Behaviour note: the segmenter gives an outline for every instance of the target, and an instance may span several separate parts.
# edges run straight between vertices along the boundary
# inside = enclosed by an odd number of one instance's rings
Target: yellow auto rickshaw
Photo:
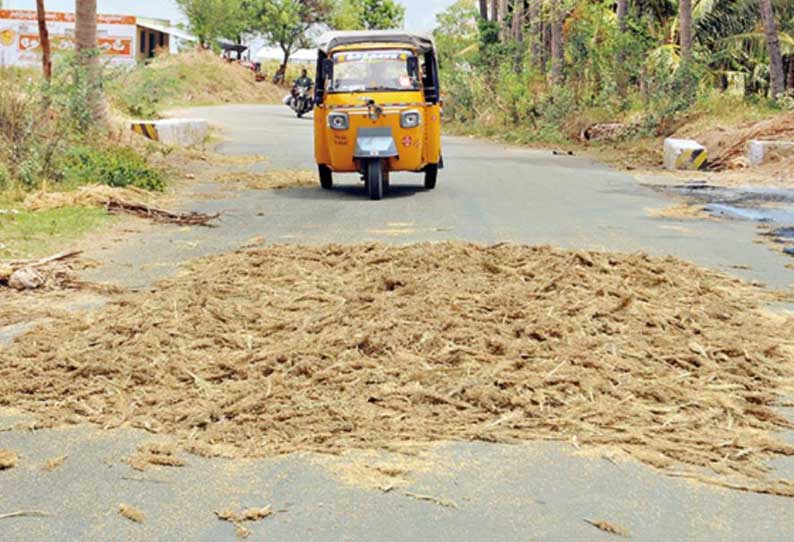
[[[431,37],[394,30],[390,31],[366,31],[332,32],[323,36],[319,42],[315,85],[314,130],[315,154],[321,185],[324,189],[332,189],[334,173],[360,173],[371,199],[380,200],[389,186],[389,172],[406,171],[424,173],[424,188],[435,189],[439,169],[443,166],[441,151],[441,112],[438,65]]]

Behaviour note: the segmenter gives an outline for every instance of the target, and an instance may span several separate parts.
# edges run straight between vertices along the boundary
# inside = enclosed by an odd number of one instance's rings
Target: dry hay
[[[215,512],[216,517],[220,520],[232,523],[235,527],[237,536],[241,538],[247,538],[252,532],[242,523],[247,522],[254,522],[259,521],[273,514],[273,511],[269,505],[261,508],[247,508],[238,513],[231,509],[227,509]]]
[[[109,201],[116,200],[141,205],[145,205],[152,201],[152,193],[135,187],[121,188],[98,184],[82,186],[73,191],[63,192],[52,192],[45,189],[33,193],[26,197],[23,204],[24,208],[31,211],[41,211],[69,207],[105,207]]]
[[[143,471],[152,466],[181,467],[187,464],[186,461],[177,456],[177,450],[173,445],[155,443],[142,446],[132,455],[124,460],[132,468],[139,471]]]
[[[584,521],[589,524],[604,532],[624,537],[630,537],[629,531],[624,528],[606,521],[599,520],[597,521],[586,519]]]
[[[690,220],[711,218],[709,214],[705,212],[703,205],[695,205],[685,202],[681,202],[672,205],[660,208],[655,208],[647,209],[648,215],[652,218],[657,218],[677,220]]]
[[[225,173],[217,177],[214,181],[225,183],[243,183],[247,188],[259,190],[276,189],[283,189],[318,185],[318,180],[317,173],[307,170],[273,170],[264,172],[237,172]]]
[[[9,450],[0,449],[0,471],[10,469],[16,467],[18,463],[19,459],[17,453]]]
[[[139,509],[130,505],[125,504],[121,503],[118,510],[120,515],[125,518],[136,523],[143,523],[145,520],[145,513]]]
[[[647,255],[564,251],[546,247],[445,243],[391,247],[376,245],[304,247],[291,245],[255,248],[199,261],[191,272],[162,284],[158,292],[131,294],[99,310],[34,330],[11,345],[0,355],[0,406],[10,405],[37,414],[41,426],[88,421],[107,427],[130,425],[177,436],[185,449],[209,455],[214,446],[238,456],[262,456],[302,450],[339,453],[352,448],[371,449],[455,439],[512,442],[539,439],[574,440],[581,446],[608,445],[656,467],[708,472],[754,490],[794,496],[794,483],[774,480],[765,461],[777,455],[794,455],[794,447],[776,438],[772,432],[793,425],[773,409],[794,381],[792,319],[770,319],[760,311],[776,294],[673,258],[652,258]]]
[[[68,456],[64,455],[49,458],[42,466],[41,469],[48,472],[51,472],[61,467],[65,462]]]
[[[219,218],[218,214],[209,215],[202,213],[192,212],[178,213],[152,206],[147,203],[152,197],[150,193],[136,188],[120,188],[103,185],[85,185],[72,192],[55,192],[39,191],[27,197],[24,203],[25,208],[32,211],[38,211],[72,206],[95,207],[103,207],[110,213],[121,213],[130,214],[162,223],[169,223],[183,225],[208,225],[210,221]]]

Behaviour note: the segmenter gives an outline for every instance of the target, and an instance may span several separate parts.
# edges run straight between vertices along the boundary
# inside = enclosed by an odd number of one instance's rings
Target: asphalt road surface
[[[271,504],[279,513],[249,526],[252,540],[305,541],[373,540],[472,541],[604,541],[621,539],[595,529],[584,519],[609,521],[630,530],[632,541],[794,541],[793,502],[789,499],[726,490],[665,476],[639,463],[607,460],[597,453],[583,454],[567,443],[531,443],[511,446],[480,443],[453,443],[432,447],[427,461],[435,467],[413,473],[408,491],[456,503],[456,508],[413,498],[400,491],[385,493],[349,482],[318,457],[306,454],[259,460],[231,461],[189,457],[185,468],[136,473],[120,460],[155,436],[134,430],[103,431],[90,427],[35,431],[1,431],[20,418],[13,412],[0,412],[0,447],[20,452],[21,466],[0,473],[0,514],[31,509],[46,511],[50,516],[0,519],[0,541],[128,540],[201,541],[235,540],[234,527],[215,518],[214,510]],[[445,138],[445,163],[436,191],[424,191],[420,175],[394,175],[392,192],[381,202],[370,202],[356,176],[340,176],[331,192],[316,187],[274,191],[239,190],[220,198],[199,197],[218,190],[213,184],[195,186],[183,202],[188,209],[225,212],[218,228],[151,227],[95,254],[106,264],[90,275],[144,289],[194,257],[233,249],[256,235],[274,243],[347,243],[372,240],[395,243],[457,239],[488,243],[500,241],[669,254],[778,287],[794,282],[787,260],[754,242],[754,226],[739,222],[682,222],[649,218],[647,210],[672,203],[630,177],[586,159],[462,138]],[[208,119],[223,129],[222,153],[266,155],[262,168],[313,169],[310,119],[297,120],[285,106],[234,106],[194,109],[187,114]],[[120,502],[136,506],[147,514],[144,524],[135,524],[117,514]],[[62,467],[50,473],[39,468],[49,457],[68,455]],[[778,461],[773,465],[782,477],[794,478],[794,461]]]

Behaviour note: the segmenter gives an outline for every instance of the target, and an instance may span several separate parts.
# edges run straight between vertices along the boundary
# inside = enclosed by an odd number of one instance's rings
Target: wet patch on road
[[[712,185],[699,181],[670,186],[652,186],[655,190],[684,198],[687,204],[702,210],[708,216],[720,219],[757,222],[767,228],[761,233],[764,237],[773,241],[772,248],[779,249],[785,254],[794,256],[794,189],[758,187],[725,187]]]

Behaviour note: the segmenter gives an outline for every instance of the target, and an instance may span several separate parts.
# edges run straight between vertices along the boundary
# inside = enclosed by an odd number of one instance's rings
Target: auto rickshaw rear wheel
[[[380,200],[383,195],[383,181],[384,177],[383,166],[381,159],[375,159],[373,160],[368,160],[365,169],[365,181],[369,195],[371,200]]]
[[[425,188],[430,190],[436,187],[438,172],[438,164],[428,164],[425,168],[425,175],[424,184]]]
[[[318,170],[320,179],[320,183],[322,188],[328,190],[333,187],[333,178],[331,169],[327,166],[322,164],[318,164]]]

